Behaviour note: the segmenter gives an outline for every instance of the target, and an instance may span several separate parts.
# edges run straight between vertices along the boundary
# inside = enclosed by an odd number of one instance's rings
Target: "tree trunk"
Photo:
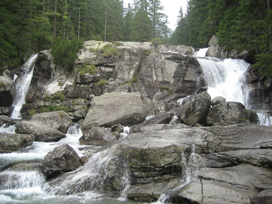
[[[55,40],[56,36],[56,28],[57,14],[56,16],[57,8],[57,0],[55,0],[54,9],[54,18],[53,33],[53,37]]]
[[[269,51],[272,52],[272,35],[271,28],[271,24],[269,23],[268,31],[269,33],[269,41],[270,45],[269,43],[270,46],[269,49],[270,47]],[[267,17],[269,22],[270,20],[270,8],[271,10],[270,4],[270,0],[267,0]]]
[[[106,5],[105,21],[104,30],[104,40],[106,43],[107,39],[107,28],[108,14],[108,9]]]
[[[80,37],[80,22],[81,16],[80,15],[81,7],[79,5],[79,18],[78,31],[78,41]]]

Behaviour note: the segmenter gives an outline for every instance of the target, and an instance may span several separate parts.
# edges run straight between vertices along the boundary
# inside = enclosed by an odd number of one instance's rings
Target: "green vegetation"
[[[105,79],[102,79],[94,84],[97,86],[102,87],[108,84],[109,82],[109,81]]]
[[[56,92],[52,97],[53,100],[58,100],[63,101],[65,97],[64,96],[62,92]]]
[[[80,70],[81,74],[83,74],[83,75],[87,73],[88,73],[95,76],[96,75],[98,71],[96,67],[94,66],[96,65],[91,64],[93,65],[85,65],[87,64],[83,65],[83,66]]]
[[[136,74],[135,76],[128,81],[128,83],[129,85],[138,83],[138,78]]]
[[[180,10],[178,26],[170,39],[171,44],[183,44],[195,47],[207,47],[209,39],[215,34],[219,37],[219,44],[228,50],[235,49],[239,51],[248,50],[254,57],[251,63],[255,63],[255,66],[259,67],[262,73],[267,76],[272,76],[272,8],[271,10],[272,0],[202,0],[189,0],[187,15],[184,16],[182,10]]]
[[[106,44],[102,49],[103,55],[101,56],[105,57],[118,56],[122,53],[116,48],[116,47],[111,44]]]
[[[31,115],[31,116],[38,113],[49,112],[59,111],[63,111],[68,113],[69,111],[69,106],[55,106],[49,105],[51,106],[42,106],[37,109],[32,109],[28,111],[29,115]]]
[[[71,70],[73,66],[74,62],[77,58],[77,54],[83,44],[82,42],[75,39],[76,40],[68,40],[65,38],[58,38],[53,45],[52,50],[51,48],[51,53],[54,59],[54,63],[69,70]]]

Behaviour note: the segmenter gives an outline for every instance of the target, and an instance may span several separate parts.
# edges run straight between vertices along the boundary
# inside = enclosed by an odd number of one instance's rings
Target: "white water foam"
[[[225,97],[227,101],[233,101],[240,102],[245,104],[245,96],[243,88],[244,86],[244,74],[250,65],[243,60],[231,59],[220,60],[212,58],[208,59],[207,58],[203,59],[201,58],[197,58],[202,68],[204,76],[205,81],[208,87],[208,92],[212,98],[219,96]]]

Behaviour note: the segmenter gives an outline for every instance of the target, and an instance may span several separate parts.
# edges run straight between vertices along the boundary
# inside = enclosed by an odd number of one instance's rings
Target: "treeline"
[[[188,3],[187,14],[184,16],[181,9],[177,28],[171,38],[171,44],[183,44],[195,47],[207,47],[209,39],[215,34],[219,37],[219,44],[227,50],[237,49],[238,51],[249,50],[254,57],[253,63],[261,68],[264,74],[272,76],[272,17],[271,0],[189,0]]]
[[[161,4],[160,0],[134,0],[133,5],[129,5],[128,8],[124,8],[124,4],[122,0],[19,0],[0,0],[0,66],[8,65],[13,66],[21,64],[23,59],[27,57],[32,53],[44,49],[55,48],[55,51],[65,49],[65,45],[70,48],[77,47],[79,43],[74,41],[93,40],[116,41],[122,40],[125,41],[150,41],[153,39],[161,41],[166,41],[169,30],[167,26],[167,16],[162,13],[163,8]],[[64,46],[62,49],[58,46]]]

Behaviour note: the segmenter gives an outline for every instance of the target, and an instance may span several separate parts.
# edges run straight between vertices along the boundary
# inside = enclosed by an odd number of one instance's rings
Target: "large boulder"
[[[13,96],[12,89],[14,82],[12,79],[8,78],[9,77],[0,76],[0,106],[7,107],[11,106],[13,101]]]
[[[207,117],[207,123],[210,125],[234,124],[243,123],[258,123],[258,117],[256,113],[252,111],[246,109],[244,105],[238,102],[222,102],[218,104],[213,106],[209,111]]]
[[[188,125],[193,125],[197,123],[205,123],[205,120],[208,112],[211,105],[211,99],[210,95],[206,92],[202,92],[202,93],[195,95],[186,100],[185,104],[181,104],[183,105],[179,108],[175,109],[176,114],[179,118],[180,116],[181,121]]]
[[[100,96],[94,98],[91,104],[91,107],[83,123],[82,128],[86,130],[91,128],[95,126],[104,126],[109,127],[116,124],[120,124],[125,126],[129,126],[140,123],[144,121],[145,117],[151,114],[153,108],[150,100],[143,98],[139,92],[130,93],[122,92],[113,92],[111,93],[106,93]]]
[[[66,144],[54,148],[54,150],[50,152],[46,155],[42,164],[42,171],[46,176],[48,178],[53,177],[60,174],[60,173],[67,172],[74,170],[80,166],[82,165],[81,159],[72,147]]]
[[[92,128],[87,130],[83,130],[83,135],[79,140],[81,145],[93,145],[102,146],[108,144],[108,143],[113,141],[117,139],[116,138],[112,133],[110,129],[108,129],[101,127],[94,127]]]
[[[65,134],[49,126],[44,125],[38,122],[32,121],[21,121],[16,124],[16,133],[23,134],[33,134],[35,137],[35,141],[40,141],[47,142],[58,141],[63,138],[66,137]]]
[[[69,116],[66,112],[62,111],[58,111],[54,112],[46,112],[38,114],[33,115],[31,119],[32,120],[53,128],[54,128],[62,132],[62,133],[66,133],[68,129],[73,123]]]
[[[0,133],[0,153],[6,153],[16,151],[20,149],[21,148],[28,146],[32,144],[34,140],[34,136],[33,135],[23,134],[14,134],[4,133]]]

